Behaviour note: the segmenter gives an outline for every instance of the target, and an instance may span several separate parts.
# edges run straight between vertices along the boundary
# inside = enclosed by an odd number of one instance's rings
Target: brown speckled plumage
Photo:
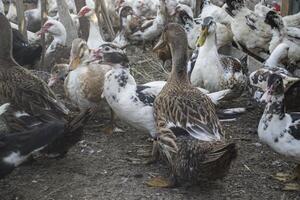
[[[39,110],[51,111],[54,114],[61,118],[67,114],[68,110],[64,106],[58,102],[54,93],[48,87],[46,83],[34,75],[28,70],[18,65],[12,58],[11,28],[8,22],[4,16],[1,16],[0,19],[1,28],[0,35],[1,33],[0,44],[1,48],[0,53],[0,102],[4,103],[9,101],[12,105],[17,106],[22,109],[29,114],[33,114],[38,113]]]
[[[167,83],[155,100],[154,107],[155,117],[159,132],[158,141],[159,153],[165,157],[171,166],[171,174],[179,183],[186,182],[193,184],[205,179],[213,179],[225,177],[231,162],[236,156],[235,144],[226,144],[224,134],[222,127],[216,114],[215,107],[209,98],[191,85],[187,75],[186,65],[187,63],[187,39],[184,30],[178,24],[168,24],[165,29],[160,40],[155,49],[168,45],[172,53],[172,71]]]

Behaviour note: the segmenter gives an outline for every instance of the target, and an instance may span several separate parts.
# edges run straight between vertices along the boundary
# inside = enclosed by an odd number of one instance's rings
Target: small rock
[[[143,176],[143,174],[134,174],[133,176],[136,178],[142,178]]]
[[[253,143],[253,145],[255,145],[257,147],[261,147],[262,145],[263,144],[256,142],[258,143]]]

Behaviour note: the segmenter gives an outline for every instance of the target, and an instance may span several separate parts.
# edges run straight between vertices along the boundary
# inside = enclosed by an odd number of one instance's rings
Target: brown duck
[[[155,100],[154,105],[155,118],[158,129],[158,139],[154,146],[154,152],[165,158],[170,166],[171,175],[168,181],[158,178],[151,180],[148,184],[155,186],[172,186],[183,183],[196,184],[204,180],[212,180],[222,178],[226,175],[230,167],[231,161],[237,156],[237,151],[234,143],[227,143],[225,140],[225,134],[217,116],[215,108],[211,100],[204,94],[192,86],[188,78],[186,67],[187,65],[187,50],[188,46],[187,39],[184,29],[178,24],[171,23],[166,26],[158,43],[154,48],[156,50],[164,47],[168,45],[171,51],[172,59],[172,70],[165,86]]]
[[[18,65],[12,57],[12,31],[9,22],[3,14],[0,14],[0,47],[0,103],[10,103],[10,110],[2,115],[6,121],[9,131],[21,131],[41,127],[49,121],[58,121],[63,124],[63,136],[47,145],[47,153],[59,156],[64,155],[70,147],[80,140],[82,133],[82,129],[84,122],[90,118],[91,114],[90,109],[72,119],[68,117],[68,109],[63,104],[59,102],[55,94],[47,85],[44,81],[35,76],[28,70]]]

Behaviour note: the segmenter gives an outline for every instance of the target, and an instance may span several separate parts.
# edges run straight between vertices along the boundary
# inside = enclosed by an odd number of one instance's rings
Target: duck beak
[[[162,34],[159,40],[155,46],[154,45],[153,51],[156,51],[161,49],[165,47],[165,46],[168,44],[164,41],[163,36]]]
[[[267,103],[271,102],[271,100],[273,89],[274,88],[272,84],[270,87],[268,87],[266,91],[263,95],[260,100],[260,102],[265,103],[263,102]]]
[[[200,47],[204,45],[205,42],[208,35],[208,26],[203,26],[205,27],[202,27],[201,33],[196,43],[196,45]]]
[[[288,88],[296,82],[300,80],[298,77],[291,77],[287,76],[283,78],[284,85],[287,87],[285,87],[287,91],[288,89]]]
[[[40,32],[39,30],[36,34],[39,36],[40,36],[46,33],[48,29],[47,28],[43,26],[40,30]]]
[[[55,76],[51,76],[48,81],[48,86],[51,87],[57,82],[58,78]]]
[[[71,71],[77,68],[77,67],[80,63],[80,59],[81,58],[77,57],[75,58],[71,61],[69,70]]]

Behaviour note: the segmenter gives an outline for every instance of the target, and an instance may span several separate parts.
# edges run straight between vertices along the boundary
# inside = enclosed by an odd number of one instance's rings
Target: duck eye
[[[109,47],[104,47],[106,48],[103,50],[108,51],[111,49]]]

